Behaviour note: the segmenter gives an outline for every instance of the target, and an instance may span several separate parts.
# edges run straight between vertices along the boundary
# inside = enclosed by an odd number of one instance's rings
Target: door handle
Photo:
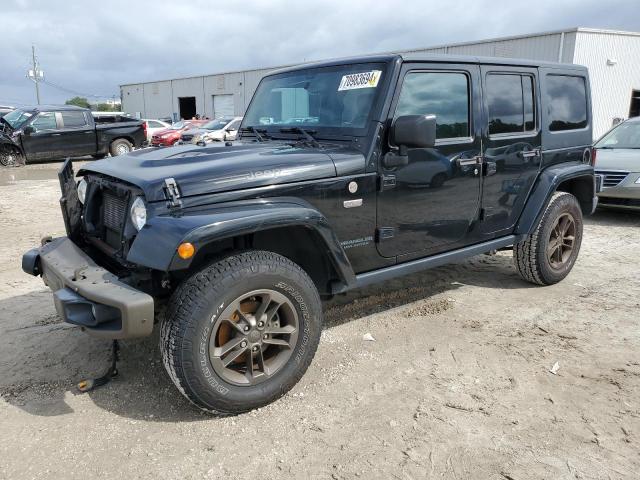
[[[52,133],[51,136],[59,136],[62,134],[60,133]]]
[[[530,158],[535,157],[540,155],[540,150],[536,149],[529,151],[523,151],[519,152],[522,159],[523,158]]]

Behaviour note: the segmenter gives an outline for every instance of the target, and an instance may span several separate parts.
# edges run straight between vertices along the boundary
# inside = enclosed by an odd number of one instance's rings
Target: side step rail
[[[523,240],[524,235],[510,235],[508,236],[469,246],[459,249],[395,265],[378,270],[357,275],[355,288],[361,288],[371,284],[401,276],[440,266],[481,254],[511,246]]]

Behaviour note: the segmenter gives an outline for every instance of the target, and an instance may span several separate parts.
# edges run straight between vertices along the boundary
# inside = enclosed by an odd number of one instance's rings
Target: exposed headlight
[[[133,224],[138,231],[145,225],[147,217],[147,213],[145,204],[141,196],[137,196],[133,202],[130,211],[130,216]]]
[[[83,204],[85,203],[87,184],[86,180],[83,178],[78,182],[77,187],[77,193],[79,201]]]

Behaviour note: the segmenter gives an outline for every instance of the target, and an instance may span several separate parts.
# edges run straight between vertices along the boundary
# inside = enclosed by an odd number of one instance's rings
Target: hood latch
[[[166,178],[164,181],[164,189],[165,195],[168,201],[167,204],[169,208],[174,209],[182,207],[182,202],[180,199],[181,195],[177,184],[174,178]]]

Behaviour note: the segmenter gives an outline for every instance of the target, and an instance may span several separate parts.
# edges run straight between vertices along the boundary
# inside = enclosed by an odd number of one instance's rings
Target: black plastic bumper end
[[[39,249],[32,249],[23,254],[22,260],[22,269],[24,272],[34,276],[38,276],[42,274],[40,267],[40,259],[39,261],[40,254]]]

